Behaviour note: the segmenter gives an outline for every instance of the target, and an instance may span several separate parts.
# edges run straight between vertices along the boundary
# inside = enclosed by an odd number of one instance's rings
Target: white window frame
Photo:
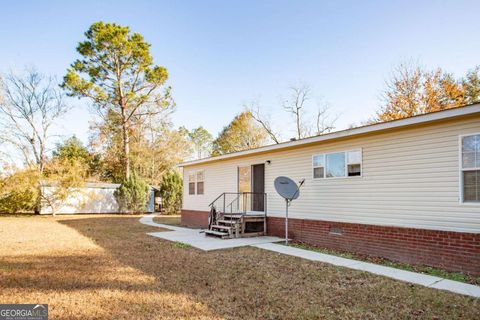
[[[193,196],[196,195],[196,171],[188,171],[187,178],[187,191],[189,196]],[[190,183],[192,183],[194,184],[193,193],[190,193]],[[190,175],[192,175],[192,173],[194,177],[193,181],[190,181]]]
[[[463,154],[462,141],[464,137],[466,137],[480,135],[480,131],[476,133],[471,133],[467,134],[459,135],[458,143],[459,147],[458,150],[459,154],[458,158],[459,164],[458,163],[459,169],[459,202],[461,205],[472,206],[480,206],[480,202],[465,202],[464,199],[464,193],[463,172],[465,171],[469,171],[480,170],[480,167],[471,168],[465,169],[463,167]]]
[[[320,153],[312,155],[311,162],[311,171],[312,179],[317,180],[344,179],[348,179],[363,178],[363,148],[357,148],[355,149],[343,150],[339,151]],[[339,153],[345,153],[345,176],[339,177],[327,177],[327,167],[326,156],[332,154],[336,154]],[[356,176],[348,176],[348,152],[354,152],[356,151],[360,152],[360,175]],[[314,168],[319,168],[314,165],[314,158],[319,156],[323,156],[324,172],[324,178],[316,178],[314,175]]]
[[[205,170],[203,169],[201,170],[199,170],[195,171],[195,194],[201,196],[205,194]],[[198,189],[197,185],[199,182],[203,182],[203,192],[202,194],[198,194]],[[198,178],[198,174],[199,172],[203,172],[203,180],[199,181]]]
[[[316,180],[323,179],[325,179],[326,175],[326,155],[325,153],[323,154],[316,154],[312,155],[311,164],[311,170],[312,178]],[[314,165],[315,157],[318,157],[321,156],[323,157],[323,167],[317,166]],[[315,177],[314,169],[316,168],[323,168],[323,177]]]
[[[353,149],[351,150],[345,151],[345,169],[346,177],[349,178],[361,178],[363,175],[363,153],[362,149]],[[358,152],[356,151],[360,152],[360,162],[358,163],[352,163],[355,164],[360,164],[360,175],[356,176],[348,176],[348,164],[349,166],[348,159],[348,153],[351,152]]]

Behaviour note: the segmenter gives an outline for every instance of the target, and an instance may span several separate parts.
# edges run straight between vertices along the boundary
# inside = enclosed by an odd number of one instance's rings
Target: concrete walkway
[[[255,247],[279,253],[302,258],[308,260],[322,262],[357,270],[365,271],[402,281],[420,285],[427,287],[445,290],[478,298],[480,298],[480,287],[456,281],[449,280],[442,278],[403,270],[379,265],[371,263],[359,261],[321,253],[283,245],[279,244],[269,243],[263,244],[252,245]]]
[[[146,233],[152,236],[171,241],[184,243],[196,248],[206,251],[231,248],[238,247],[282,241],[281,239],[276,237],[271,237],[265,236],[248,238],[228,239],[222,239],[210,237],[206,237],[205,234],[198,229],[194,229],[161,224],[154,222],[152,218],[156,215],[149,215],[141,218],[140,223],[152,226],[168,229],[173,231],[158,232]]]
[[[274,243],[284,240],[276,237],[261,237],[230,239],[225,240],[211,237],[207,237],[197,229],[193,229],[174,226],[156,223],[152,220],[155,215],[149,215],[141,218],[140,223],[156,227],[159,227],[171,230],[172,231],[147,233],[150,235],[167,240],[185,243],[199,249],[206,251],[246,246],[250,245],[257,248],[319,262],[327,263],[356,270],[364,271],[402,281],[420,285],[431,288],[439,289],[470,296],[480,298],[480,287],[460,282],[445,279],[438,277],[403,270],[336,256],[288,246]]]

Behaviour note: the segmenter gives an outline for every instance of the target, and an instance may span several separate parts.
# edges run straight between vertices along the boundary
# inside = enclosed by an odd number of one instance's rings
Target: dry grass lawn
[[[179,215],[161,215],[153,218],[154,222],[164,224],[176,226],[181,226],[181,216]]]
[[[192,248],[187,248],[144,234],[159,229],[138,224],[138,216],[91,216],[64,217],[0,217],[0,303],[49,303],[51,319],[312,319],[480,319],[480,300],[408,284],[361,272],[303,260],[249,247],[204,253]]]

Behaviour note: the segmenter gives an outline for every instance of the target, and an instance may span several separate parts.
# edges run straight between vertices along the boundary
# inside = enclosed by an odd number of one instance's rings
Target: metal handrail
[[[226,213],[227,209],[228,208],[232,206],[236,201],[239,201],[240,197],[244,197],[243,206],[242,210],[244,214],[247,210],[246,206],[247,204],[247,200],[248,196],[263,195],[264,209],[265,215],[266,213],[266,193],[254,192],[224,192],[215,198],[215,200],[210,203],[209,206],[210,207],[214,206],[216,202],[220,200],[223,196],[223,213]],[[236,197],[227,204],[226,201],[227,201],[226,196],[229,195],[236,195]]]
[[[214,198],[216,199],[212,201],[208,206],[210,207],[219,199],[226,194],[225,193],[225,192],[221,194],[216,198]]]
[[[249,201],[248,196],[263,195],[263,206],[264,226],[264,234],[267,234],[267,193],[251,192],[224,192],[215,198],[215,200],[208,205],[213,209],[219,214],[224,215],[234,214],[233,212],[227,213],[227,208],[232,206],[235,201],[239,202],[240,197],[243,197],[242,207],[240,212],[236,212],[235,214],[240,214],[243,218],[247,213],[247,208]],[[237,195],[227,206],[226,201],[226,195]],[[223,203],[221,203],[217,206],[216,202],[220,200],[223,196]],[[222,206],[223,205],[223,211],[219,210],[218,206]]]
[[[235,197],[236,198],[232,200],[226,207],[226,208],[230,207],[230,209],[232,205],[236,200],[238,203],[238,199],[240,198],[241,193],[240,193]]]
[[[226,195],[231,194],[238,194],[236,195],[245,194],[262,194],[266,195],[266,193],[252,192],[224,192],[218,196],[207,206],[212,206],[217,200]]]

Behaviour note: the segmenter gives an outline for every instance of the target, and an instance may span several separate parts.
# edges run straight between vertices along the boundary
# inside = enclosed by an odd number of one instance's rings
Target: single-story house
[[[323,247],[382,257],[408,263],[429,265],[476,274],[480,274],[480,103],[399,120],[365,126],[229,154],[182,163],[184,182],[182,221],[184,225],[206,228],[209,224],[209,213],[212,207],[225,216],[221,218],[225,223],[229,214],[244,216],[265,217],[265,229],[254,229],[265,232],[269,235],[284,237],[285,202],[274,189],[274,178],[285,175],[296,181],[306,179],[300,195],[289,207],[289,238]]]
[[[40,212],[40,214],[52,214],[53,209],[56,214],[76,214],[85,213],[92,214],[96,213],[100,214],[115,213],[119,213],[119,206],[114,195],[115,191],[121,184],[107,183],[97,183],[89,182],[82,186],[71,191],[67,199],[60,201],[56,201],[54,196],[50,197],[55,191],[55,185],[42,185],[42,192],[46,195],[46,199],[51,198],[53,203],[43,200]],[[145,212],[155,212],[155,188],[151,187],[150,191],[150,195]]]

